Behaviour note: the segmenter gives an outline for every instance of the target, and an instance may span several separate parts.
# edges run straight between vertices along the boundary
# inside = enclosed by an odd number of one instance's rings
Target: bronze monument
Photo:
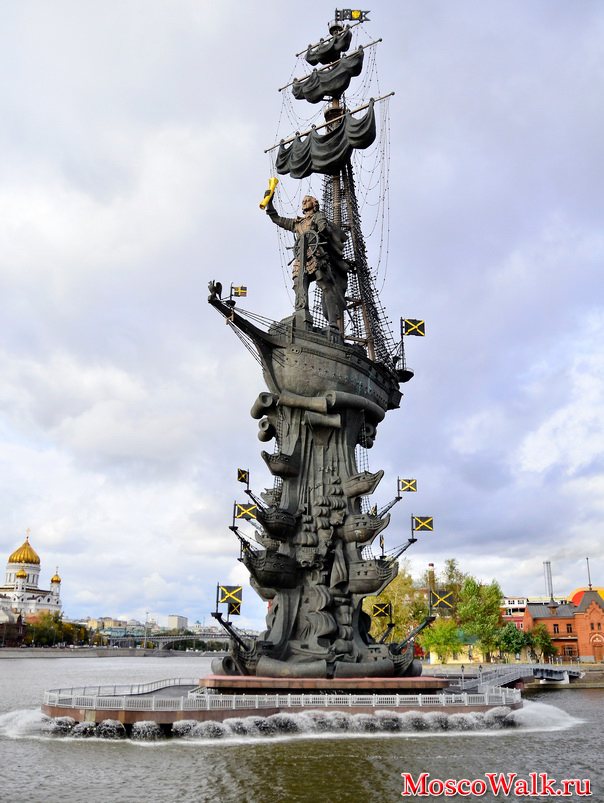
[[[234,522],[233,530],[240,541],[240,558],[249,571],[251,585],[268,606],[266,629],[254,644],[248,644],[229,623],[224,623],[233,635],[229,656],[214,663],[214,673],[288,678],[402,677],[422,672],[413,658],[413,638],[399,644],[384,644],[369,636],[370,618],[361,608],[364,597],[379,594],[398,573],[397,559],[414,538],[394,555],[372,554],[371,545],[390,523],[389,511],[399,495],[380,512],[369,501],[385,472],[370,472],[360,459],[373,445],[377,429],[387,412],[398,408],[402,395],[398,385],[414,375],[405,366],[402,344],[394,341],[375,287],[375,278],[368,264],[357,201],[351,156],[354,150],[368,148],[376,139],[375,100],[351,112],[343,99],[352,77],[361,74],[365,49],[361,46],[348,55],[354,28],[339,21],[331,25],[329,38],[307,48],[306,61],[315,68],[306,78],[292,82],[293,97],[311,103],[326,101],[325,124],[281,142],[276,161],[276,172],[299,180],[316,173],[324,175],[322,204],[310,195],[303,198],[301,215],[292,219],[280,216],[272,202],[277,180],[273,178],[261,206],[273,223],[294,233],[292,269],[296,304],[292,315],[261,328],[255,316],[240,309],[232,296],[223,300],[221,284],[211,281],[209,302],[258,355],[267,389],[254,402],[250,413],[259,423],[259,439],[275,447],[261,453],[275,484],[258,496],[248,490],[255,506],[255,539],[244,536]],[[317,302],[308,301],[312,282]]]

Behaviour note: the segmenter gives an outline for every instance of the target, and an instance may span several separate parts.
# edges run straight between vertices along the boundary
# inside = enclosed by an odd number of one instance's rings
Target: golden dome
[[[61,579],[59,575],[56,572],[51,579],[50,582],[53,583],[61,583]]]
[[[27,536],[25,542],[16,550],[11,554],[7,563],[28,564],[40,565],[40,559],[38,555],[29,543],[29,536]]]
[[[15,575],[16,578],[23,578],[27,577],[27,572],[22,568],[18,570]]]

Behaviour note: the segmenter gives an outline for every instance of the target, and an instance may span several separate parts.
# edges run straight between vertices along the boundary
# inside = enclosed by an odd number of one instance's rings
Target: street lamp
[[[148,620],[148,616],[149,612],[147,610],[145,613],[144,633],[143,650],[146,650],[147,646],[147,634]]]
[[[465,666],[462,664],[460,668],[461,672],[461,684],[462,690],[464,687],[464,676]]]

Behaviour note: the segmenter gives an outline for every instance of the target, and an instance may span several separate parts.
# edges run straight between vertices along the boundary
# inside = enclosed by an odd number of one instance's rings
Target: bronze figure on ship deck
[[[343,231],[330,222],[319,206],[318,200],[312,196],[305,196],[302,200],[302,215],[295,218],[282,217],[277,213],[272,200],[267,204],[266,213],[277,226],[295,233],[296,237],[292,267],[292,276],[295,295],[295,309],[309,312],[309,285],[314,280],[322,291],[323,313],[330,326],[343,331],[343,315],[346,304],[345,297],[349,265],[343,258],[343,250],[346,237]]]

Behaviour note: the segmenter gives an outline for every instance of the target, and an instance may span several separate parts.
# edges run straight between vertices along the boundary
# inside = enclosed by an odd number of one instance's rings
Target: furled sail
[[[360,47],[357,51],[339,60],[329,69],[320,71],[314,70],[307,78],[293,81],[292,92],[295,98],[313,103],[321,102],[327,96],[338,99],[347,89],[353,76],[359,76],[362,70],[364,55],[364,50]]]
[[[372,100],[363,118],[354,118],[349,111],[335,129],[321,135],[315,130],[303,137],[299,135],[289,144],[282,143],[279,147],[276,163],[276,169],[279,174],[288,174],[297,179],[305,178],[314,173],[336,175],[342,170],[354,149],[365,149],[373,143],[376,137],[374,104]]]
[[[318,64],[328,64],[339,59],[342,52],[344,52],[349,48],[352,38],[352,30],[348,27],[343,30],[334,34],[333,36],[326,40],[322,41],[318,44],[313,46],[309,46],[305,56],[307,62],[314,66]]]

